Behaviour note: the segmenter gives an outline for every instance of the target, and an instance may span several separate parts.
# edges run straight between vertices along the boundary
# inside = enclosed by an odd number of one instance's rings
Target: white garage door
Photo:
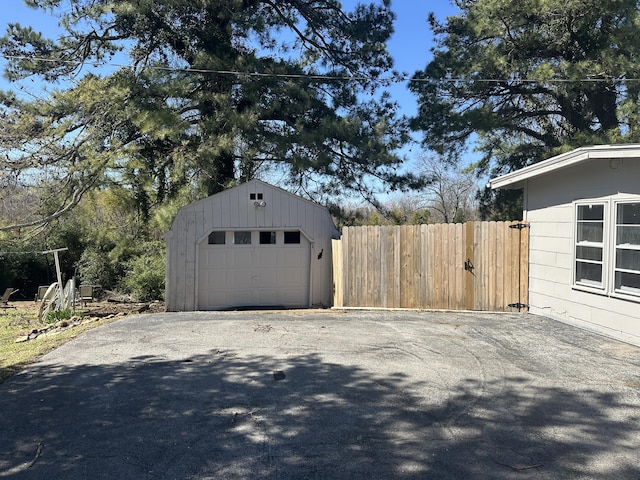
[[[198,290],[198,309],[203,310],[248,306],[291,307],[308,307],[309,290],[310,242],[298,231],[228,231],[224,232],[214,232],[199,245]]]

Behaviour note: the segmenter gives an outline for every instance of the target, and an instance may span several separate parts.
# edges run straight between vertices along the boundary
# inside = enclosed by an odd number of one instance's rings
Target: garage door
[[[299,231],[215,231],[199,245],[198,290],[198,309],[203,310],[249,306],[256,307],[307,307],[309,295],[310,243]]]

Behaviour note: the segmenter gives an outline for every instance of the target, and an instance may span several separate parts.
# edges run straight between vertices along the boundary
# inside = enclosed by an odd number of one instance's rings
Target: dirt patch
[[[164,303],[160,302],[143,303],[125,302],[116,302],[108,301],[95,304],[91,304],[87,305],[84,316],[103,318],[118,315],[123,316],[144,313],[156,313],[165,311]]]
[[[76,314],[70,318],[58,321],[49,325],[37,324],[37,328],[32,328],[28,331],[23,331],[19,337],[15,340],[15,343],[21,343],[33,340],[44,335],[54,335],[84,325],[93,323],[97,323],[142,313],[156,313],[165,311],[164,304],[161,302],[141,303],[113,301],[106,301],[106,302],[91,304],[82,309],[78,309]]]

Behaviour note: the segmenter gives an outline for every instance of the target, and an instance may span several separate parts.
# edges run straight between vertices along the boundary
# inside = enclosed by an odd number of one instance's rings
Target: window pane
[[[216,231],[209,234],[208,241],[209,244],[225,244],[225,232],[223,231]]]
[[[603,251],[604,243],[604,226],[605,204],[594,204],[592,205],[577,205],[577,212],[576,236],[575,259],[575,283],[595,287],[602,288],[604,284],[603,271],[603,265],[604,255]],[[585,245],[585,243],[596,244],[594,245]]]
[[[295,231],[293,232],[284,232],[284,243],[287,244],[300,244],[300,233],[299,231]]]
[[[576,282],[596,286],[602,286],[602,266],[603,265],[599,264],[576,262]]]
[[[276,242],[276,232],[265,231],[261,231],[263,232],[260,232],[260,244],[275,244]]]
[[[603,222],[578,222],[577,239],[578,243],[586,241],[591,242],[602,243],[603,239]]]
[[[251,243],[251,232],[245,231],[238,231],[234,232],[234,244],[239,244],[250,245]]]
[[[602,261],[602,248],[595,247],[591,247],[577,246],[576,249],[576,259],[583,260]]]
[[[619,245],[631,244],[640,246],[640,226],[618,226],[616,229],[616,244]]]
[[[637,270],[640,274],[640,251],[638,250],[616,249],[616,268],[619,268],[629,270]]]
[[[634,225],[640,225],[640,203],[630,203],[628,204],[618,204],[617,207],[617,220],[616,218],[618,224]]]
[[[615,270],[614,286],[615,290],[635,294],[640,294],[640,250],[637,249],[640,247],[640,203],[626,203],[624,204],[617,204],[616,211],[616,240],[615,261],[616,269],[633,270],[631,272]]]
[[[578,205],[578,220],[603,220],[604,216],[604,205],[601,204],[597,205]]]
[[[616,290],[627,291],[636,294],[640,294],[640,274],[631,273],[623,272],[615,272],[615,286]]]

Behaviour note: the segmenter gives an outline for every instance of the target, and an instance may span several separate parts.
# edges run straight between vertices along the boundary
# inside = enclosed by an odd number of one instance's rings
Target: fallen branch
[[[499,465],[507,467],[512,469],[516,471],[523,471],[531,469],[538,468],[543,466],[543,464],[537,464],[518,467],[520,466],[514,466],[504,463],[501,462],[492,457],[491,457],[493,461]]]
[[[31,468],[29,467],[33,466],[40,456],[41,455],[43,446],[42,443],[39,443],[37,447],[37,449],[35,457],[27,464],[26,468]]]
[[[33,466],[41,455],[43,447],[42,443],[38,443],[36,453],[34,457],[30,462],[26,462],[20,465],[14,467],[8,470],[0,471],[0,477],[5,477],[12,476],[25,470]]]

